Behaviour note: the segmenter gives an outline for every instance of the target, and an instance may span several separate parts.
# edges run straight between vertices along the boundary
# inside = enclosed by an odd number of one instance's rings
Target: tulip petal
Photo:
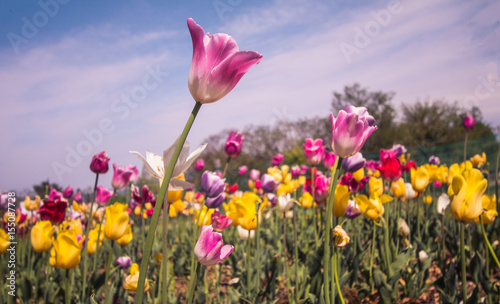
[[[130,151],[128,152],[138,157],[143,163],[145,167],[149,174],[156,178],[161,178],[164,176],[160,176],[160,173],[151,166],[147,160],[147,159],[142,156],[139,152],[135,151]],[[150,151],[146,151],[147,154]]]

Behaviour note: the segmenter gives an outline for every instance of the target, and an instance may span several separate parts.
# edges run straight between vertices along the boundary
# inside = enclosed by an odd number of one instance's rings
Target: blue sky
[[[274,124],[279,117],[295,118],[329,115],[332,92],[357,82],[371,89],[396,92],[395,104],[434,99],[459,102],[463,107],[479,106],[487,122],[494,126],[500,125],[500,30],[500,1],[348,1],[298,1],[217,0],[213,1],[94,1],[56,0],[26,1],[9,0],[0,2],[0,89],[2,100],[0,115],[0,135],[2,148],[0,190],[22,190],[47,179],[64,187],[85,188],[92,184],[93,176],[88,167],[92,155],[105,150],[118,165],[141,164],[128,150],[162,152],[180,133],[193,105],[187,82],[193,47],[185,19],[191,17],[209,33],[223,32],[233,36],[242,50],[255,50],[264,55],[262,62],[250,70],[231,93],[217,103],[203,106],[188,139],[194,147],[209,135],[227,128],[241,129],[248,124]],[[102,178],[101,184],[110,187],[111,172]]]

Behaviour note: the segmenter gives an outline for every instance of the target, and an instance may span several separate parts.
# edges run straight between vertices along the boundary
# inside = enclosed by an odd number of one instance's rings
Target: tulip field
[[[461,129],[464,139],[456,160],[445,164],[441,159],[447,155],[433,155],[425,162],[414,160],[406,147],[398,144],[381,150],[378,156],[370,159],[362,155],[365,142],[378,129],[377,122],[365,107],[349,106],[337,113],[324,113],[331,119],[331,137],[327,139],[302,138],[304,162],[288,159],[284,150],[259,167],[233,165],[245,144],[245,135],[232,131],[221,149],[227,158],[220,168],[209,168],[202,156],[207,144],[193,148],[186,139],[199,111],[226,96],[247,72],[264,57],[256,51],[240,51],[233,38],[225,34],[208,35],[193,19],[187,20],[194,48],[188,85],[195,102],[182,133],[163,151],[123,151],[140,160],[150,183],[144,182],[137,167],[116,165],[104,151],[93,156],[88,165],[95,177],[93,192],[85,194],[65,184],[65,190],[47,187],[44,196],[17,197],[15,192],[2,192],[0,203],[1,226],[0,231],[0,303],[380,303],[500,303],[500,221],[498,217],[498,155],[467,153],[467,135],[474,129],[475,121],[473,115],[465,115]],[[113,175],[111,185],[102,184],[100,176]]]

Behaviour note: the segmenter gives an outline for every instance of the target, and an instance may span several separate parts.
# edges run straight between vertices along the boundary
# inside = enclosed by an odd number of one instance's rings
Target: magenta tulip
[[[225,230],[232,223],[232,219],[226,216],[221,214],[218,210],[215,210],[212,215],[211,218],[211,223],[214,229],[214,230],[219,231],[219,232]]]
[[[244,140],[244,136],[240,133],[232,130],[226,142],[225,147],[225,153],[230,157],[237,157],[241,153],[242,145]]]
[[[134,172],[125,168],[119,166],[115,164],[113,164],[113,177],[111,182],[112,186],[115,190],[119,190],[125,188],[129,182]]]
[[[63,194],[55,189],[54,188],[50,188],[48,199],[48,200],[53,201],[57,201],[62,200],[63,196]]]
[[[74,199],[77,203],[81,203],[82,201],[82,196],[80,192],[79,191],[77,192],[76,193],[74,197]]]
[[[104,174],[108,172],[109,168],[109,158],[105,152],[106,151],[103,151],[93,156],[90,166],[90,170],[95,173],[98,174]]]
[[[242,166],[240,166],[238,170],[238,174],[241,176],[244,176],[248,170],[248,167],[244,165]]]
[[[115,265],[120,267],[122,269],[126,269],[130,267],[132,265],[131,258],[127,256],[121,256],[115,261]]]
[[[111,197],[113,193],[113,191],[109,190],[104,187],[100,185],[98,187],[97,185],[96,198],[96,202],[102,205],[103,205],[107,204]]]
[[[334,166],[335,162],[337,156],[333,152],[325,151],[323,155],[323,163],[326,168],[330,169]],[[293,173],[292,174],[293,176]]]
[[[319,164],[321,162],[325,148],[322,144],[324,140],[320,139],[317,139],[307,138],[306,137],[305,142],[304,146],[303,144],[306,161],[309,164],[315,166]]]
[[[74,191],[72,187],[70,186],[68,186],[63,192],[63,197],[67,199],[68,199],[72,196]]]
[[[198,159],[195,164],[195,170],[199,172],[202,171],[205,165],[205,163],[203,159]]]
[[[132,174],[129,181],[131,183],[135,183],[137,181],[139,174],[139,170],[136,166],[128,165],[126,167],[125,165],[125,170],[131,171],[132,173]]]
[[[284,159],[284,158],[283,154],[279,153],[275,155],[272,159],[272,166],[279,166]]]
[[[195,101],[203,104],[215,102],[222,98],[232,90],[247,71],[254,65],[259,63],[262,59],[262,55],[254,51],[239,51],[236,41],[230,36],[226,34],[220,33],[212,35],[206,34],[201,26],[197,25],[193,19],[189,18],[187,21],[193,44],[193,55],[188,80],[189,89]]]
[[[470,131],[474,128],[475,122],[475,120],[473,116],[469,114],[465,115],[463,125],[466,131]]]
[[[295,165],[290,168],[290,172],[292,176],[292,178],[296,178],[300,177],[301,173],[301,167],[299,165]],[[326,150],[325,153],[327,153]]]
[[[378,127],[373,126],[374,118],[367,113],[365,108],[357,108],[350,106],[345,110],[340,110],[338,115],[336,118],[331,114],[332,133],[331,140],[331,146],[334,153],[338,156],[343,158],[351,156],[360,151],[366,140]]]
[[[223,241],[222,234],[214,231],[212,226],[203,226],[198,240],[195,246],[194,250],[194,254],[196,258],[202,265],[209,266],[215,265],[223,261],[227,257],[231,254],[234,249],[233,245],[223,245]]]

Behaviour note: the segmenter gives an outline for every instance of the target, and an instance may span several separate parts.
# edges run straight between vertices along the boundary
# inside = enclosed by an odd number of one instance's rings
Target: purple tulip
[[[104,187],[100,185],[98,187],[97,185],[96,198],[96,202],[102,205],[104,205],[108,203],[113,193],[113,191],[109,190]]]
[[[324,140],[320,139],[317,139],[307,138],[306,137],[305,142],[304,146],[303,144],[306,161],[309,164],[315,166],[319,164],[321,162],[325,148],[322,144]]]
[[[273,193],[267,193],[266,196],[268,200],[268,201],[271,205],[271,207],[274,207],[276,204],[277,200],[277,196]]]
[[[203,159],[198,159],[195,164],[195,170],[199,172],[202,171],[205,165],[205,163]]]
[[[239,156],[241,152],[242,146],[244,140],[244,136],[242,134],[232,130],[226,142],[225,147],[225,153],[230,157],[235,157]]]
[[[360,151],[366,140],[377,128],[374,124],[374,118],[366,113],[366,108],[357,108],[350,106],[345,110],[340,110],[336,119],[331,112],[332,133],[331,140],[331,146],[333,151],[337,156],[345,158],[353,155]],[[363,113],[359,115],[356,113]]]
[[[406,153],[407,151],[406,147],[400,144],[396,144],[390,149],[396,153],[396,157],[398,157],[398,158],[402,155]]]
[[[109,158],[105,152],[106,151],[103,151],[93,156],[90,166],[90,170],[95,173],[98,174],[104,174],[108,172],[109,168]]]
[[[215,210],[212,215],[211,218],[211,223],[214,229],[214,230],[219,231],[219,232],[225,230],[232,223],[232,219],[226,216],[221,214],[218,210]]]
[[[330,169],[334,166],[337,156],[332,152],[325,151],[323,157],[323,163],[326,168]]]
[[[429,159],[429,164],[434,165],[439,165],[440,163],[440,158],[436,156],[431,156]]]
[[[205,206],[208,208],[213,209],[217,208],[221,206],[225,199],[225,193],[223,192],[218,195],[219,196],[213,197],[207,197],[205,200]]]
[[[156,200],[154,195],[152,191],[149,191],[149,189],[147,185],[143,186],[141,192],[138,187],[132,184],[131,189],[131,190],[133,202],[135,202],[141,205],[148,203],[150,203],[154,206],[156,204]]]
[[[260,186],[263,191],[267,193],[273,192],[276,188],[277,187],[277,183],[274,178],[274,177],[268,174],[263,174],[260,181],[261,182],[261,186]]]
[[[357,217],[362,213],[358,206],[355,202],[354,200],[349,200],[348,203],[345,216],[350,219],[353,219]]]
[[[74,197],[74,199],[77,203],[81,203],[82,201],[82,196],[80,192],[79,191],[77,192],[76,193]]]
[[[463,125],[466,131],[470,131],[474,128],[475,122],[475,120],[473,116],[469,114],[465,115]]]
[[[239,167],[238,173],[240,176],[244,176],[247,171],[248,171],[248,167],[244,165]]]
[[[115,261],[115,265],[120,267],[122,269],[126,269],[130,267],[132,265],[131,258],[127,256],[121,256]]]
[[[300,177],[301,173],[301,167],[297,165],[290,167],[290,172],[292,176],[292,178],[296,178]],[[325,153],[327,153],[326,151]]]
[[[283,160],[284,158],[283,154],[279,153],[275,155],[272,159],[272,166],[279,166]]]
[[[262,55],[254,51],[239,51],[236,41],[230,36],[226,34],[220,33],[212,35],[206,34],[201,26],[197,25],[193,19],[189,18],[187,22],[191,36],[193,45],[193,54],[191,66],[188,79],[189,90],[195,101],[203,104],[215,102],[227,95],[236,85],[247,71],[254,65],[259,63],[262,59]]]
[[[220,177],[215,173],[209,171],[205,171],[202,175],[201,180],[201,186],[202,190],[206,195],[207,197],[214,198],[218,196],[224,191],[225,185],[225,180]]]
[[[113,164],[113,177],[111,182],[112,186],[115,190],[119,190],[125,188],[129,182],[134,172],[125,168],[119,166],[115,164]]]
[[[223,245],[223,241],[222,234],[214,231],[212,226],[203,226],[198,240],[195,246],[194,250],[194,254],[196,258],[202,265],[209,266],[215,265],[223,261],[227,257],[231,254],[234,249],[233,245]]]
[[[71,186],[67,186],[65,190],[63,192],[63,197],[67,199],[68,199],[72,196],[74,191],[72,187]]]
[[[344,158],[342,162],[342,167],[346,172],[353,173],[364,167],[366,163],[366,159],[363,157],[362,153],[359,152],[348,158]]]
[[[249,177],[254,181],[258,180],[260,176],[260,171],[255,169],[252,169],[250,172]]]

